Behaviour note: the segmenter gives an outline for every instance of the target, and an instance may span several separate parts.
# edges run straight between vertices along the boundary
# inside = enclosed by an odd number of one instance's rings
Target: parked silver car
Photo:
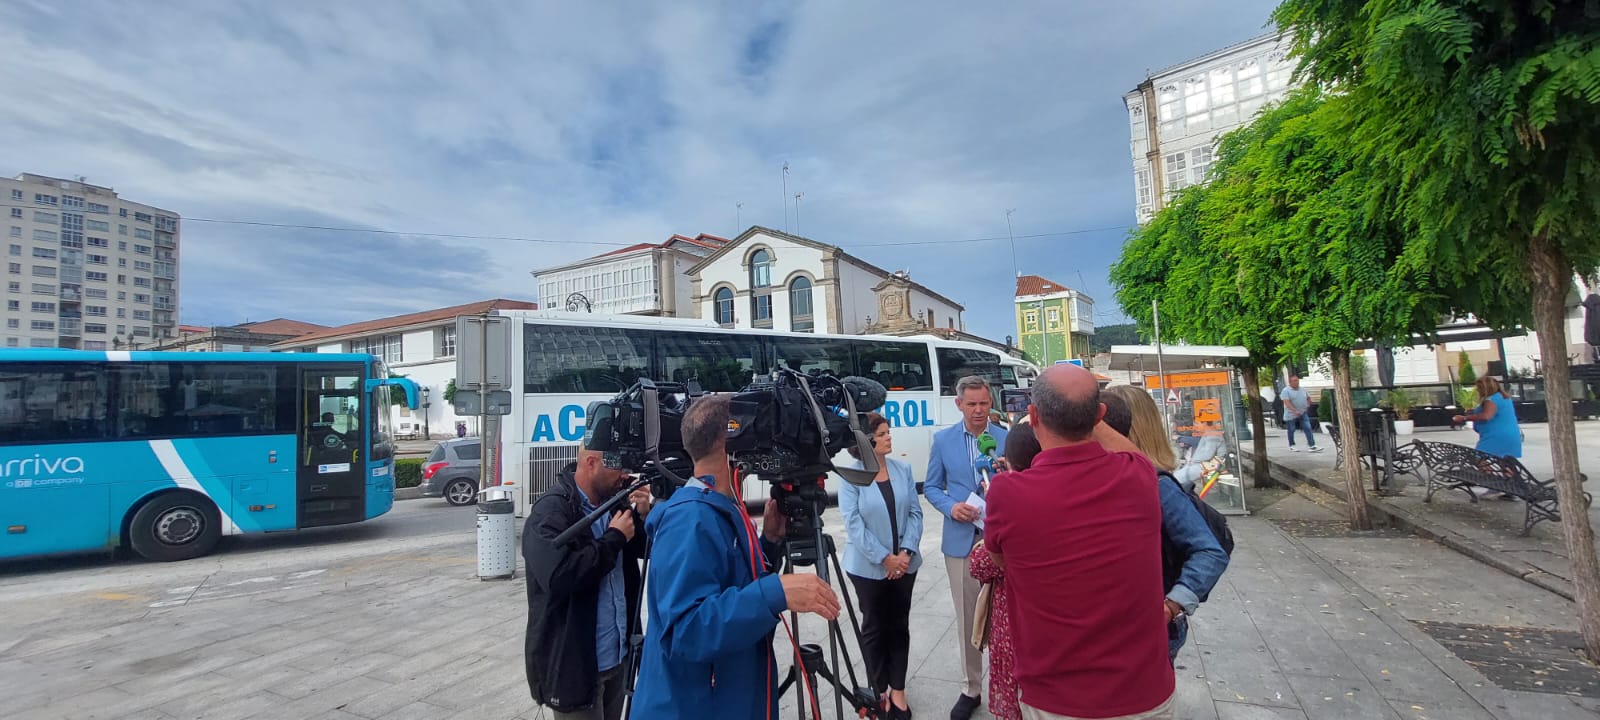
[[[429,497],[443,497],[449,504],[457,506],[476,504],[481,461],[481,445],[478,438],[458,438],[441,441],[424,461],[420,489],[421,495]]]

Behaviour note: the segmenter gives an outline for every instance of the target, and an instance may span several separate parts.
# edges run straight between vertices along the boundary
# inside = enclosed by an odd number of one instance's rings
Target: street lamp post
[[[431,439],[431,435],[429,425],[429,409],[430,405],[429,398],[429,388],[425,386],[421,388],[422,398],[421,408],[422,408],[423,431],[424,439]]]

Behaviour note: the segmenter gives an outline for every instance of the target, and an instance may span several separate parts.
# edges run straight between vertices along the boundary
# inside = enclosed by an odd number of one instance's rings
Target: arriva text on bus
[[[577,441],[582,439],[585,429],[586,407],[581,405],[567,404],[554,414],[541,414],[537,416],[531,438],[533,442]],[[877,412],[883,415],[893,427],[933,426],[935,423],[929,400],[888,400]]]

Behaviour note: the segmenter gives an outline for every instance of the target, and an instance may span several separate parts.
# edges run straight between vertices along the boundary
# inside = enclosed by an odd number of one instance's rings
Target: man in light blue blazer
[[[963,659],[964,689],[951,713],[952,720],[967,720],[980,705],[984,673],[983,654],[971,644],[974,611],[981,585],[970,575],[968,557],[980,534],[976,525],[982,514],[969,500],[974,494],[983,495],[978,467],[980,438],[986,433],[1003,449],[1007,431],[989,420],[993,402],[990,386],[981,377],[969,376],[958,380],[955,389],[955,402],[963,417],[962,423],[937,432],[933,438],[924,486],[924,494],[931,505],[944,517],[942,547],[955,611],[961,625],[957,639]]]

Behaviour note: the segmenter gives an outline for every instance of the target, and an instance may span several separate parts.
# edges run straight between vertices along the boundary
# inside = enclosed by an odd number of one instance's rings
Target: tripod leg
[[[846,612],[851,624],[853,635],[857,642],[857,647],[860,648],[862,634],[854,605],[851,599],[845,581],[840,583],[840,591]],[[830,537],[824,549],[827,562],[831,563],[837,576],[841,578],[845,577],[835,546]],[[849,662],[848,646],[846,646],[846,668],[849,674],[852,686],[859,686],[853,664]],[[843,634],[835,620],[834,624],[834,631]],[[839,642],[843,643],[842,636]]]

